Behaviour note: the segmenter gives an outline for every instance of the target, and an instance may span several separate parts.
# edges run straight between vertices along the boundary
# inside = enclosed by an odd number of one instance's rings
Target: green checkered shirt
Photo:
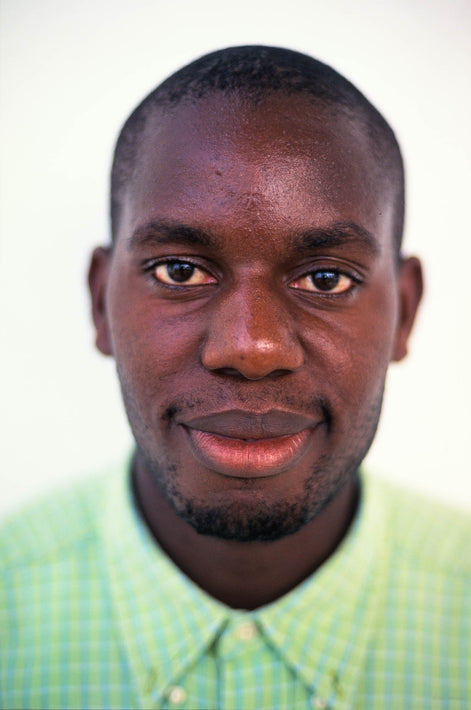
[[[337,551],[313,576],[279,600],[255,611],[232,610],[211,598],[184,576],[155,544],[132,504],[127,466],[50,499],[5,523],[0,533],[2,584],[0,599],[0,707],[5,708],[167,708],[243,710],[279,710],[329,708],[357,710],[467,708],[471,705],[470,625],[471,587],[470,525],[464,516],[418,500],[375,479],[364,478],[361,508],[350,532]]]

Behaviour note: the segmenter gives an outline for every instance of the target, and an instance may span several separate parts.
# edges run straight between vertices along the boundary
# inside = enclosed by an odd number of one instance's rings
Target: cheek
[[[148,398],[155,402],[155,394],[165,395],[164,388],[174,383],[177,377],[181,381],[198,366],[201,337],[199,331],[196,317],[177,317],[162,312],[151,299],[143,300],[128,298],[122,300],[118,298],[110,315],[113,350],[120,376],[132,390],[135,397],[144,400]]]
[[[319,378],[326,383],[320,389],[325,389],[341,411],[368,409],[381,394],[393,349],[397,314],[397,308],[393,290],[382,290],[361,298],[355,306],[340,313],[328,313],[323,316],[322,323],[311,329],[312,336],[307,345],[314,370]]]

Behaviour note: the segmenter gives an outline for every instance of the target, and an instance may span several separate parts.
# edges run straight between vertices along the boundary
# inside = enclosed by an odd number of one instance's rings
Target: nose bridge
[[[303,361],[303,353],[301,344],[296,336],[295,325],[290,316],[288,307],[278,293],[259,276],[243,278],[235,287],[223,294],[216,304],[209,322],[202,354],[202,362],[207,369],[236,372],[249,379],[258,379],[273,373],[292,371],[298,369]]]

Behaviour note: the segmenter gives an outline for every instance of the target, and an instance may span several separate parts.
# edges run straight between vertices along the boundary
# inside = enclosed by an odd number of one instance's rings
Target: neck
[[[133,477],[136,500],[141,513],[152,535],[167,554],[184,573],[211,596],[233,608],[252,609],[270,603],[288,592],[318,569],[336,549],[348,530],[357,507],[359,488],[358,476],[354,476],[343,486],[315,518],[295,533],[273,542],[240,542],[221,539],[197,533],[192,527],[178,516],[143,462],[137,457],[133,467]]]

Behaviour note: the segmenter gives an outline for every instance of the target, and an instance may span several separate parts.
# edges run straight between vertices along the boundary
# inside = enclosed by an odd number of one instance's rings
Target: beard
[[[139,453],[148,470],[177,515],[200,534],[238,542],[273,542],[296,532],[317,517],[346,484],[358,477],[358,469],[372,442],[376,429],[378,417],[376,417],[374,426],[364,443],[363,447],[359,450],[335,459],[335,465],[326,458],[320,460],[306,480],[302,494],[289,500],[283,500],[269,503],[252,490],[249,501],[211,504],[197,498],[190,498],[183,495],[179,487],[177,470],[172,465],[163,470],[159,463],[149,458],[142,450],[138,448]],[[254,488],[254,480],[244,479],[239,484],[249,491]]]
[[[239,496],[227,496],[232,499],[228,503],[222,499],[212,503],[200,497],[185,495],[179,483],[179,466],[168,458],[166,452],[160,451],[155,455],[155,444],[149,436],[151,429],[144,424],[137,405],[121,377],[122,391],[128,417],[137,445],[137,454],[177,515],[200,534],[240,542],[272,542],[295,533],[318,516],[343,487],[357,477],[359,467],[369,449],[376,432],[382,405],[384,382],[363,412],[355,418],[343,445],[334,446],[331,451],[320,457],[306,479],[301,493],[275,501],[268,501],[257,487],[257,481],[252,479],[238,479],[236,487],[244,493],[242,503]],[[196,399],[182,397],[179,404],[165,410],[161,418],[171,424],[176,411],[195,406]],[[331,413],[327,412],[329,436],[334,435],[335,419]],[[325,407],[325,402],[316,401],[312,406]]]

